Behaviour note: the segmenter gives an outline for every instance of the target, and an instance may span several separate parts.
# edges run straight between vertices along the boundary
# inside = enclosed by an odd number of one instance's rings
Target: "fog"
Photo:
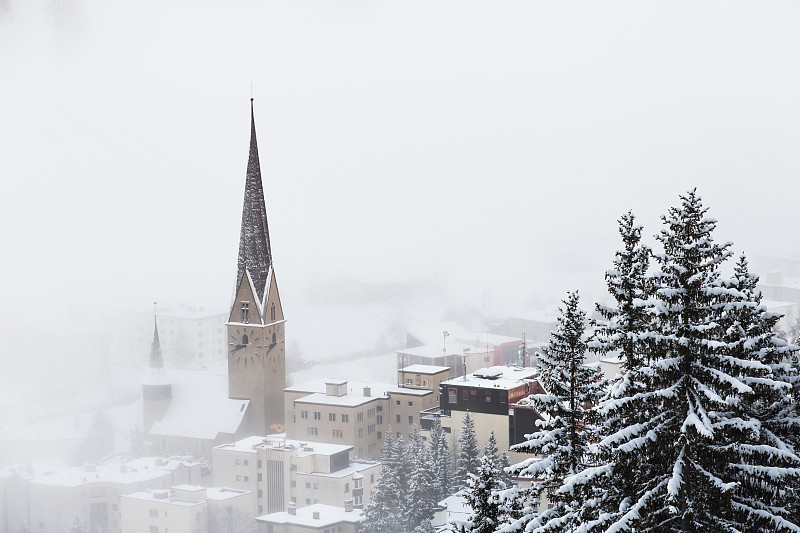
[[[531,304],[552,309],[567,290],[581,289],[586,304],[603,297],[603,275],[617,247],[616,218],[632,208],[651,235],[659,230],[659,217],[687,189],[696,186],[719,223],[716,239],[734,241],[737,253],[787,255],[795,252],[800,159],[800,6],[792,2],[632,2],[598,3],[511,2],[379,2],[143,1],[71,0],[55,17],[46,0],[16,0],[0,19],[0,201],[2,325],[6,341],[2,361],[10,370],[19,365],[17,346],[43,363],[61,355],[58,346],[37,345],[38,330],[67,332],[112,320],[118,310],[150,311],[153,301],[201,305],[217,313],[229,307],[235,270],[249,132],[249,98],[253,96],[273,252],[290,338],[312,346],[322,318],[306,309],[314,285],[342,276],[368,282],[415,281],[441,285],[442,309],[463,305],[494,316]],[[382,332],[361,329],[367,350]]]

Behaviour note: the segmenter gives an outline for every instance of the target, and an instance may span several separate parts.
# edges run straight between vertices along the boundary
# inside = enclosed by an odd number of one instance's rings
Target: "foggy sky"
[[[150,309],[153,300],[196,303],[223,310],[229,304],[235,272],[249,133],[249,100],[252,90],[275,266],[287,317],[302,310],[299,294],[313,282],[344,275],[370,281],[445,276],[453,292],[478,304],[485,289],[492,289],[494,312],[539,293],[557,298],[577,287],[591,298],[602,297],[603,275],[618,245],[616,218],[632,207],[651,236],[661,228],[658,219],[685,189],[696,186],[719,223],[716,237],[751,255],[796,253],[800,155],[800,6],[795,2],[389,2],[355,1],[112,2],[97,0],[76,1],[74,15],[56,32],[46,17],[47,0],[16,0],[10,17],[0,19],[0,204],[2,321],[22,325],[69,319],[65,312],[77,306],[98,320],[106,308]]]

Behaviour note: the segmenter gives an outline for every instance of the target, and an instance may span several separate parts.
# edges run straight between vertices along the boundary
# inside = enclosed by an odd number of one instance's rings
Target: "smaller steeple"
[[[150,362],[149,366],[151,370],[158,370],[163,369],[164,366],[159,337],[156,315],[154,311],[154,331],[150,354]]]

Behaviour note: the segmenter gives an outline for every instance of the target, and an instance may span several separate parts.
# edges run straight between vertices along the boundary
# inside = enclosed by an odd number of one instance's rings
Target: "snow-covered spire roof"
[[[154,331],[150,354],[150,362],[149,366],[151,370],[156,370],[163,369],[164,366],[159,337],[156,317],[154,314]]]
[[[244,197],[238,260],[238,267],[236,285],[238,289],[246,269],[249,273],[255,287],[257,299],[261,300],[265,294],[269,271],[272,261],[270,243],[260,168],[253,108],[253,100],[251,97],[251,136]]]

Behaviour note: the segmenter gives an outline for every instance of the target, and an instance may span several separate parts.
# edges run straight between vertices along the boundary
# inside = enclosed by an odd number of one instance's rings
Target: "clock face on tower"
[[[261,350],[263,346],[259,344],[261,338],[256,336],[256,329],[244,327],[240,329],[238,328],[230,335],[229,346],[229,358],[236,358],[236,361],[246,366],[248,363],[255,364],[263,355]],[[247,347],[254,347],[256,350],[248,350]]]

